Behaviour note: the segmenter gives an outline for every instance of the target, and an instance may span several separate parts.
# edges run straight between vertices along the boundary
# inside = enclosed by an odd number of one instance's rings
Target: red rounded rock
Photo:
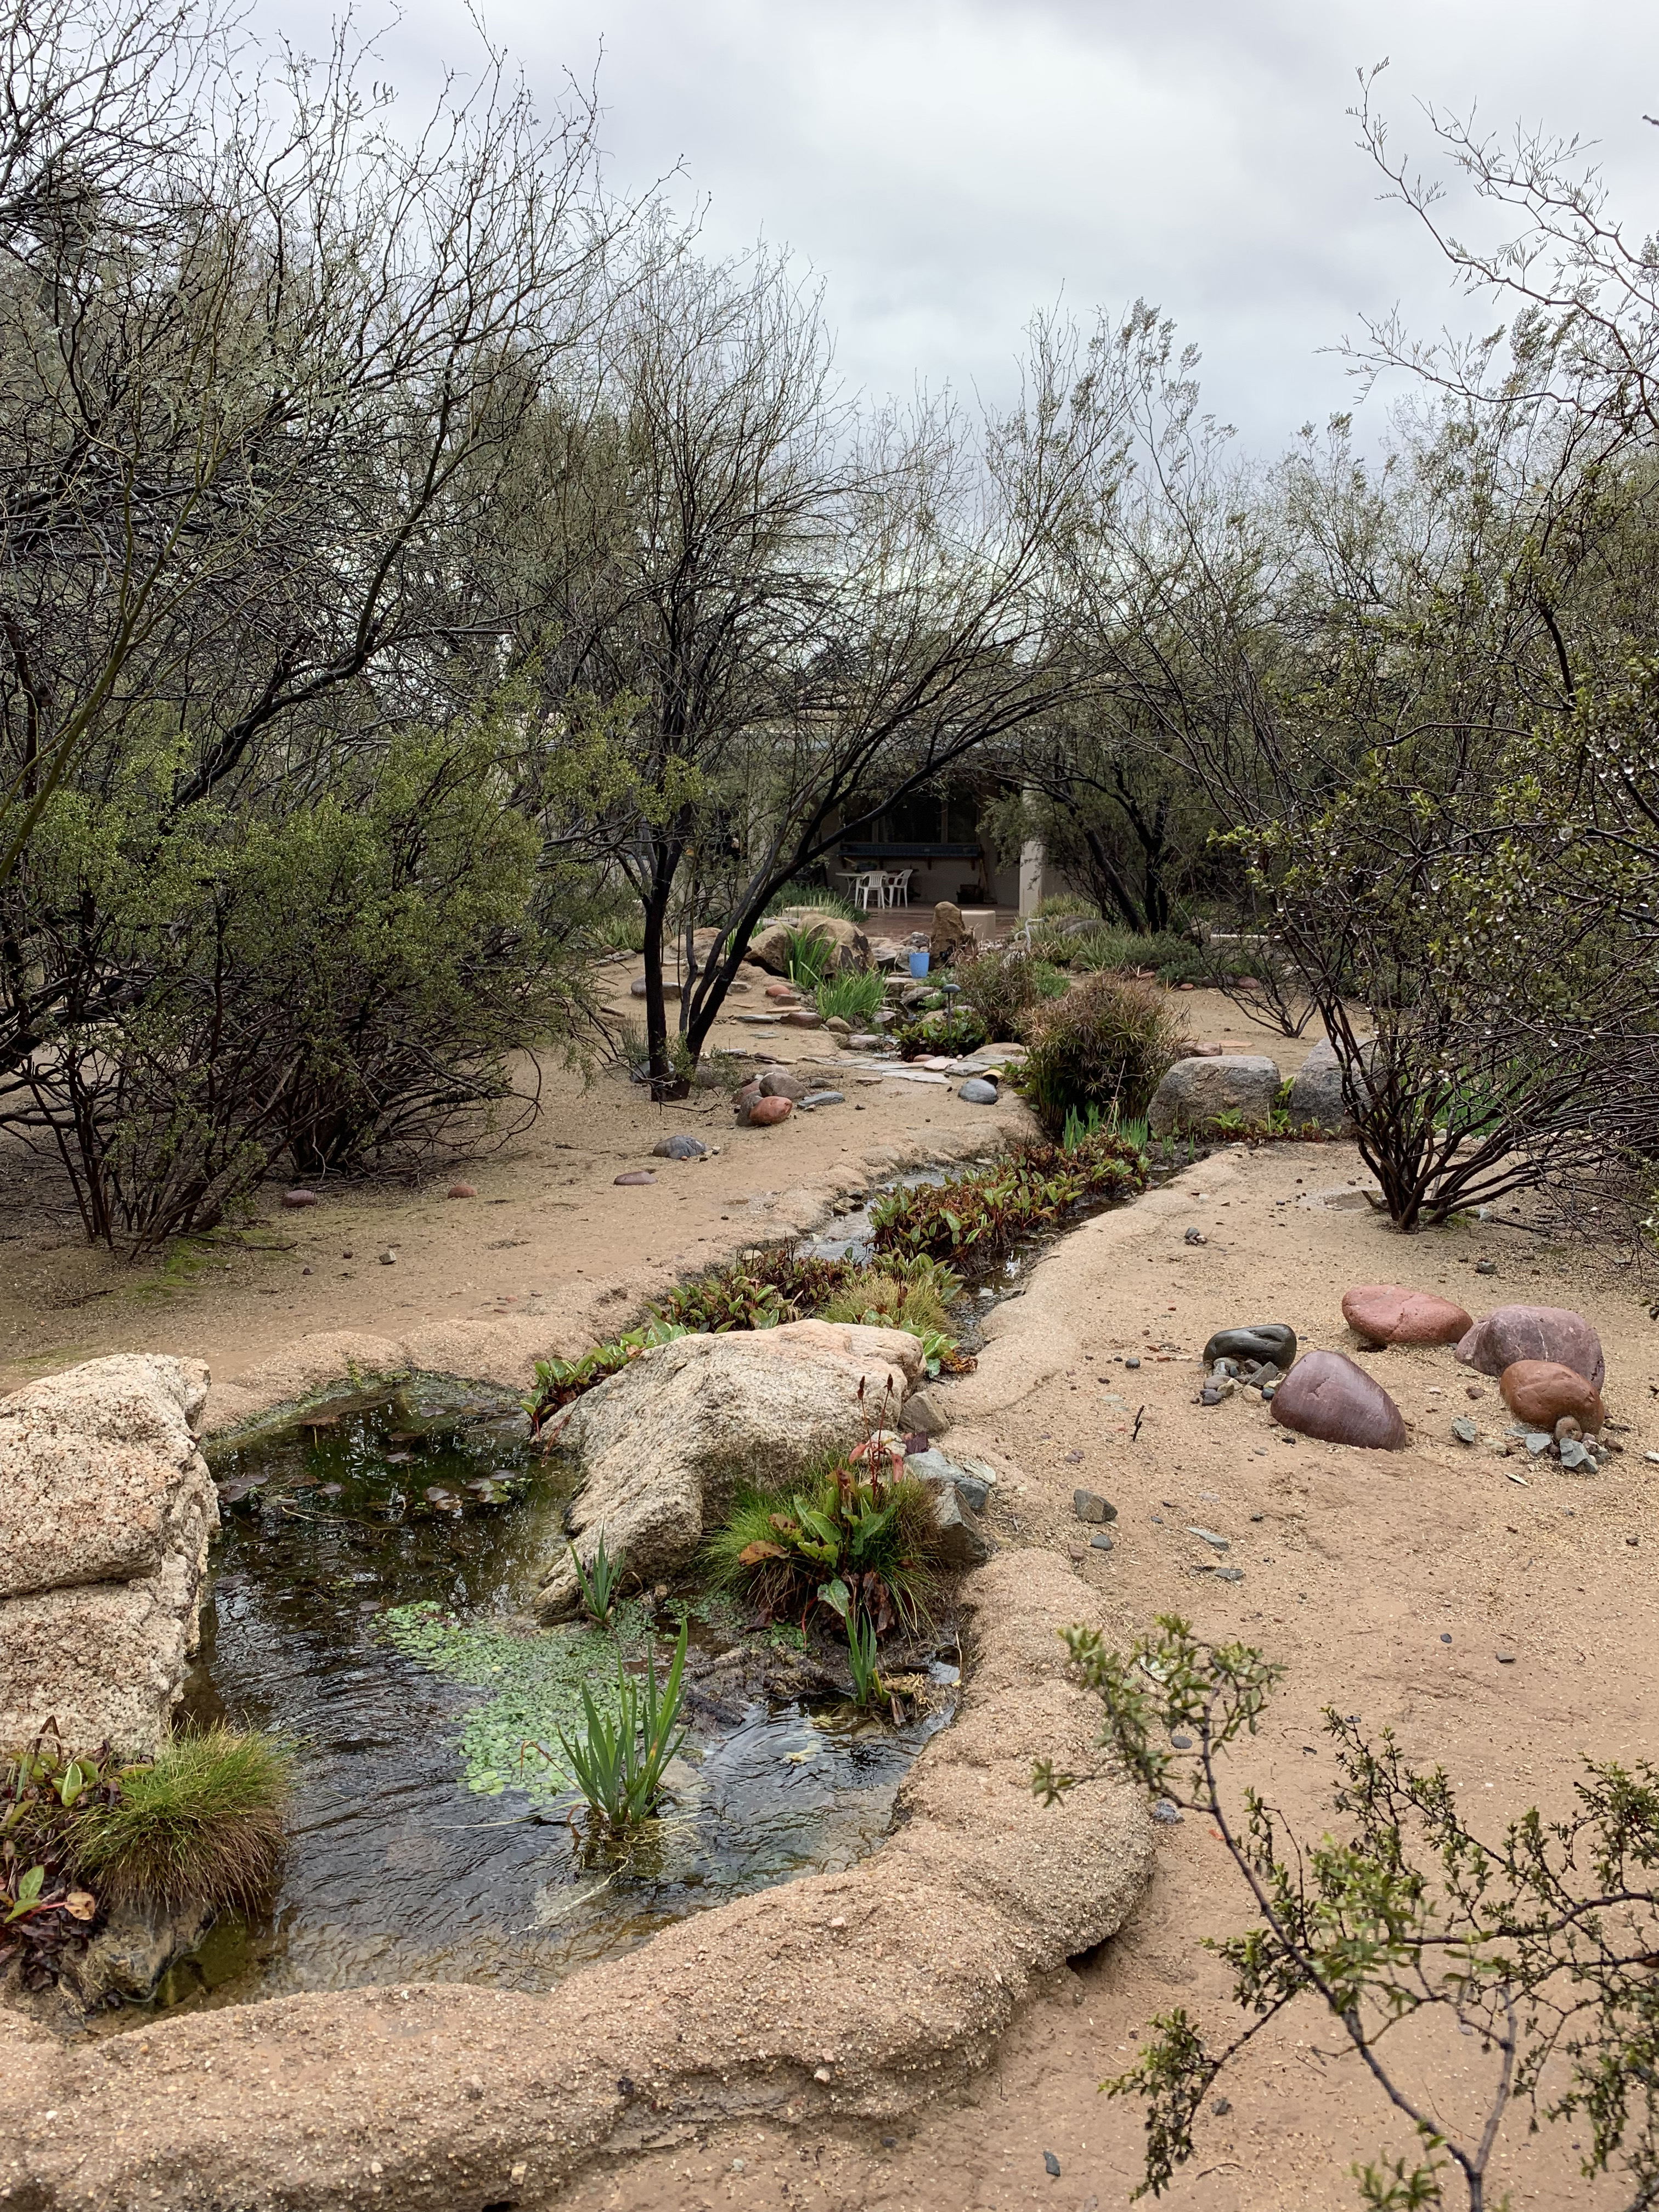
[[[1456,1344],[1474,1327],[1471,1316],[1450,1301],[1397,1285],[1355,1286],[1344,1294],[1341,1312],[1356,1335],[1370,1345],[1407,1344],[1425,1345]]]
[[[1369,1374],[1340,1352],[1316,1350],[1305,1352],[1276,1389],[1271,1405],[1271,1419],[1289,1429],[1324,1441],[1368,1449],[1395,1450],[1406,1448],[1408,1440],[1403,1419],[1393,1399]]]
[[[749,1110],[747,1120],[750,1127],[769,1127],[787,1120],[793,1111],[793,1101],[781,1096],[769,1096],[759,1098]]]
[[[1503,1371],[1499,1386],[1502,1397],[1516,1418],[1535,1429],[1553,1431],[1559,1419],[1570,1415],[1587,1433],[1599,1433],[1607,1417],[1598,1389],[1574,1368],[1557,1362],[1528,1359],[1514,1362]]]
[[[642,1170],[625,1172],[613,1179],[616,1186],[643,1186],[654,1184],[657,1179],[652,1172]]]
[[[1500,1377],[1508,1367],[1518,1362],[1553,1362],[1572,1369],[1599,1390],[1605,1378],[1605,1363],[1597,1333],[1583,1317],[1570,1310],[1511,1304],[1492,1310],[1473,1327],[1455,1347],[1454,1358],[1483,1373]]]
[[[281,1203],[287,1208],[300,1209],[316,1206],[319,1202],[318,1194],[307,1188],[296,1188],[284,1191]]]
[[[453,1200],[465,1200],[475,1198],[477,1194],[475,1187],[466,1182],[458,1182],[451,1186],[447,1194],[447,1197]]]

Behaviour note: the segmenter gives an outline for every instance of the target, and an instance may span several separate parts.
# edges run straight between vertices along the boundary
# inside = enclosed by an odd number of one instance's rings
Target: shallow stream
[[[214,2002],[422,1978],[542,1989],[584,1963],[631,1948],[669,1921],[804,1873],[852,1864],[887,1833],[897,1785],[923,1742],[951,1717],[955,1669],[938,1661],[928,1709],[902,1728],[841,1703],[743,1700],[729,1719],[701,1720],[672,1771],[673,1801],[624,1848],[595,1838],[558,1765],[557,1729],[577,1723],[584,1684],[602,1701],[616,1678],[618,1646],[635,1669],[651,1645],[663,1673],[684,1609],[635,1603],[619,1611],[617,1643],[583,1629],[531,1632],[521,1613],[558,1542],[562,1495],[530,1443],[526,1420],[508,1393],[422,1376],[395,1395],[338,1400],[283,1429],[212,1455],[224,1512],[186,1715],[283,1732],[295,1741],[297,1788],[282,1887],[264,1916],[222,1919],[198,1957],[173,1969],[159,1995],[164,2004]],[[737,1641],[742,1625],[728,1608],[704,1602],[690,1608],[693,1645],[706,1654]]]

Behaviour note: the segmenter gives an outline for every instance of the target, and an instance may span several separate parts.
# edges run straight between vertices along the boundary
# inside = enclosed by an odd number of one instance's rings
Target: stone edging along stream
[[[1031,1796],[1030,1761],[1044,1755],[1085,1773],[1094,1761],[1099,1705],[1066,1679],[1059,1631],[1089,1610],[1087,1589],[1053,1553],[1006,1550],[965,1582],[961,1600],[975,1656],[955,1723],[931,1740],[901,1789],[895,1831],[875,1853],[848,1871],[804,1878],[677,1923],[629,1954],[586,1968],[544,1996],[448,1984],[306,1995],[193,2014],[88,2045],[66,2047],[18,2015],[0,2011],[0,2203],[10,2212],[158,2206],[171,2212],[331,2212],[358,2203],[453,2212],[530,2212],[595,2154],[650,2148],[711,2121],[748,2114],[784,2123],[909,2112],[982,2066],[1020,2002],[1072,1954],[1115,1933],[1139,1896],[1152,1862],[1152,1829],[1140,1792],[1117,1778],[1085,1782],[1051,1810]]]

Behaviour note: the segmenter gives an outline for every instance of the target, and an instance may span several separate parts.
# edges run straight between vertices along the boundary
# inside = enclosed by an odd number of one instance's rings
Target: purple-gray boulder
[[[1271,1403],[1271,1419],[1293,1431],[1328,1442],[1367,1449],[1394,1450],[1406,1448],[1408,1440],[1404,1420],[1395,1403],[1383,1388],[1354,1362],[1334,1351],[1306,1351],[1276,1390]]]

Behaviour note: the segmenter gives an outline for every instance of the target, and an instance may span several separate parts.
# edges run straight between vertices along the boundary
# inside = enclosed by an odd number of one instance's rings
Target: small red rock
[[[284,1191],[281,1203],[286,1207],[297,1209],[313,1206],[319,1203],[318,1194],[313,1191],[300,1187]]]
[[[1494,1309],[1476,1323],[1456,1346],[1454,1358],[1477,1371],[1498,1377],[1516,1362],[1555,1362],[1573,1369],[1599,1390],[1606,1375],[1602,1350],[1595,1331],[1583,1317],[1570,1310],[1511,1304]]]
[[[1586,1433],[1598,1433],[1607,1419],[1603,1403],[1597,1389],[1575,1369],[1558,1362],[1527,1359],[1510,1364],[1503,1372],[1499,1386],[1503,1399],[1517,1419],[1537,1429],[1553,1430],[1563,1416],[1571,1416]]]
[[[769,1096],[757,1099],[749,1111],[747,1118],[750,1126],[759,1127],[773,1126],[787,1119],[793,1110],[793,1102],[786,1097]]]
[[[641,1170],[619,1174],[614,1180],[615,1186],[641,1186],[655,1184],[657,1178],[653,1173]]]
[[[792,1004],[799,1004],[799,994],[793,987],[782,983],[775,983],[768,987],[764,994],[768,1000]]]
[[[784,1012],[781,1017],[781,1025],[804,1029],[815,1030],[823,1026],[823,1018],[815,1010],[803,1006],[797,1006]]]
[[[1408,1440],[1403,1419],[1393,1399],[1369,1374],[1340,1352],[1316,1350],[1305,1352],[1276,1389],[1270,1409],[1273,1420],[1294,1431],[1324,1441],[1374,1449],[1403,1449]]]
[[[477,1194],[475,1187],[465,1182],[458,1182],[450,1187],[447,1194],[448,1198],[454,1200],[474,1199]]]
[[[1356,1334],[1369,1344],[1385,1345],[1395,1343],[1431,1345],[1457,1343],[1474,1326],[1468,1312],[1449,1300],[1399,1285],[1358,1285],[1346,1292],[1341,1302],[1342,1314]]]

